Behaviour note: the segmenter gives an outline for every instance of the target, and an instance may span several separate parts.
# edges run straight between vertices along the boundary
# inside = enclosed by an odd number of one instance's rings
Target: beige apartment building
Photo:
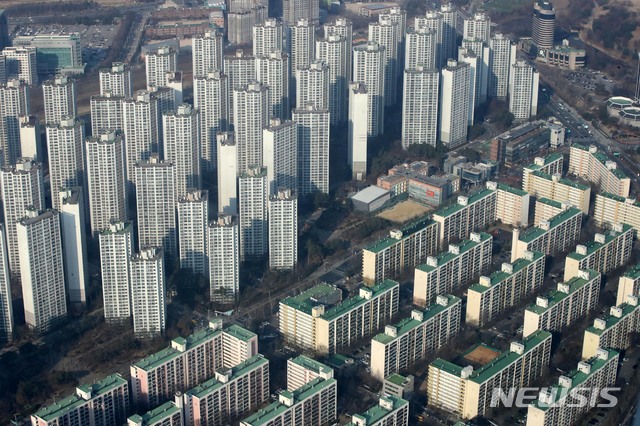
[[[551,175],[563,173],[563,164],[564,158],[561,153],[553,153],[545,157],[536,157],[533,163],[523,168],[523,189],[529,186],[529,174],[534,171],[536,171]]]
[[[588,214],[591,194],[591,187],[563,178],[558,174],[549,174],[539,171],[532,171],[527,176],[526,186],[523,180],[523,190],[538,198],[546,198],[560,202],[566,202],[571,205],[580,209],[583,213]]]
[[[620,277],[618,287],[617,294],[616,305],[619,305],[627,300],[627,296],[640,296],[640,264],[633,265],[633,267],[626,271],[622,277]]]
[[[623,171],[619,169],[616,162],[611,160],[603,153],[598,151],[597,147],[593,145],[588,147],[578,144],[573,144],[570,149],[570,156],[568,173],[581,177],[597,185],[601,191],[611,193],[623,197],[628,197],[630,189],[630,178]]]
[[[530,194],[525,191],[517,189],[501,183],[487,182],[487,188],[491,189],[495,189],[497,195],[496,204],[496,219],[500,220],[503,224],[513,226],[528,226],[529,218]]]
[[[351,421],[345,426],[407,426],[409,423],[409,402],[399,397],[390,395],[385,395],[379,397],[379,403],[362,414],[353,414]]]
[[[571,205],[566,202],[559,202],[545,198],[537,198],[535,202],[534,219],[534,224],[538,224],[542,222],[546,221],[568,209]]]
[[[334,377],[334,370],[330,367],[312,358],[310,358],[304,355],[299,356],[294,358],[290,358],[287,362],[287,390],[291,392],[303,386],[313,380],[319,377],[325,379],[330,379]]]
[[[632,333],[640,331],[640,307],[637,296],[628,296],[627,301],[617,306],[611,307],[608,315],[594,320],[593,326],[586,329],[584,335],[582,354],[582,359],[588,359],[594,356],[597,352],[598,348],[612,348],[620,350],[628,349],[632,342],[631,337]]]
[[[596,195],[594,210],[592,216],[596,226],[611,225],[618,223],[625,223],[632,226],[636,231],[636,236],[640,236],[640,202],[632,198],[625,198],[607,192],[603,192]]]

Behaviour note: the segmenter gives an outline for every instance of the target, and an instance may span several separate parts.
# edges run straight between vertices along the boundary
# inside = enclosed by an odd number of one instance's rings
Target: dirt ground
[[[500,353],[490,349],[490,348],[483,346],[478,346],[471,352],[467,354],[464,358],[470,362],[482,365],[484,365],[488,363],[499,355]]]
[[[397,223],[403,223],[425,214],[433,209],[411,200],[407,200],[398,204],[392,208],[384,211],[377,215],[377,216],[391,221]]]

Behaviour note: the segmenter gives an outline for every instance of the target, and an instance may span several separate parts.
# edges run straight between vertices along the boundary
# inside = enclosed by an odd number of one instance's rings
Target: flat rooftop
[[[437,211],[433,213],[433,216],[447,217],[452,215],[483,199],[495,193],[495,191],[487,188],[485,188],[478,192],[468,196],[468,202],[466,206],[461,205],[457,203],[446,207]]]
[[[393,405],[393,410],[388,410],[383,407],[379,404],[372,407],[364,413],[358,415],[365,419],[367,425],[373,425],[383,421],[385,418],[400,407],[402,407],[408,404],[408,401],[402,399],[395,396],[386,395],[382,398],[392,401]],[[354,426],[356,423],[350,422],[345,426]]]
[[[402,238],[396,239],[389,236],[375,242],[364,249],[371,252],[377,253],[394,245],[416,233],[425,229],[430,226],[436,226],[429,215],[426,215],[400,228],[402,234]]]
[[[635,232],[633,227],[626,224],[622,224],[623,229],[621,233],[613,230],[606,234],[605,235],[605,242],[603,243],[596,242],[595,240],[590,241],[583,245],[587,248],[586,254],[582,254],[575,252],[570,253],[567,257],[577,260],[581,260],[591,255],[597,251],[605,247],[614,242],[621,236],[629,232]]]
[[[587,332],[600,336],[605,332],[609,330],[621,321],[631,314],[639,310],[640,309],[640,305],[636,306],[625,303],[618,306],[622,309],[622,316],[620,317],[615,316],[610,313],[600,319],[605,321],[606,325],[604,330],[599,329],[591,326],[586,329]]]
[[[491,235],[480,231],[480,242],[476,242],[470,239],[463,240],[463,241],[457,244],[460,254],[451,253],[450,251],[441,252],[436,255],[437,262],[438,266],[436,267],[425,264],[418,265],[416,268],[422,271],[426,272],[430,272],[435,270],[439,267],[462,255],[473,248],[493,238]]]
[[[589,279],[584,279],[577,276],[572,278],[564,283],[569,286],[569,293],[565,293],[557,290],[552,291],[543,296],[548,300],[548,307],[546,308],[539,306],[535,303],[525,309],[539,315],[547,311],[575,292],[589,283],[600,275],[596,270],[586,269],[589,275]]]
[[[574,207],[570,207],[570,208],[561,212],[555,216],[549,219],[550,226],[550,230],[556,227],[578,215],[582,216],[582,211]],[[533,241],[545,234],[549,231],[547,231],[539,227],[532,227],[521,233],[518,240],[528,243]]]

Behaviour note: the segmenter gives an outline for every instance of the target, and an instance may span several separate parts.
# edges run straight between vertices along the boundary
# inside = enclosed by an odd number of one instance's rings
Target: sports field
[[[472,363],[481,365],[485,365],[491,361],[495,358],[500,355],[500,353],[484,345],[480,345],[464,356],[464,359]]]
[[[396,223],[403,223],[415,218],[423,215],[432,210],[432,209],[414,201],[410,200],[406,200],[396,205],[392,208],[379,213],[377,216]]]

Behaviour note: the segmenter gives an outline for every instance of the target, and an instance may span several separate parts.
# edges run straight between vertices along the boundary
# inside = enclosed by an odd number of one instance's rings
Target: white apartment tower
[[[408,28],[406,33],[405,64],[405,70],[411,70],[421,66],[425,69],[437,69],[438,61],[438,51],[437,34],[435,30],[427,27],[419,27],[415,28]]]
[[[238,193],[237,189],[239,172],[238,165],[237,147],[233,132],[223,132],[217,135],[217,140],[218,162],[217,166],[218,186],[218,211],[227,214],[238,214]]]
[[[208,265],[210,284],[210,300],[214,302],[227,303],[233,303],[237,298],[239,291],[239,279],[240,247],[238,221],[234,216],[222,214],[217,219],[210,222],[208,226],[208,240],[207,249]]]
[[[453,56],[445,55],[442,44],[443,40],[443,29],[444,27],[442,14],[432,10],[428,10],[423,17],[417,16],[415,19],[414,26],[416,30],[429,30],[434,32],[436,43],[436,64],[438,68],[446,66],[448,59],[457,57],[457,53]]]
[[[100,95],[104,95],[108,92],[116,96],[128,98],[133,97],[133,86],[131,74],[131,70],[128,66],[121,62],[113,62],[111,68],[103,68],[99,70]]]
[[[84,187],[85,171],[84,138],[85,140],[84,122],[76,119],[75,117],[63,116],[60,121],[54,124],[48,123],[46,127],[47,142],[51,189],[55,195],[60,188],[71,187]],[[60,209],[60,201],[57,196],[52,196],[52,204],[54,209]]]
[[[351,47],[352,41],[337,33],[326,36],[326,38],[317,40],[316,45],[316,58],[329,66],[329,107],[331,123],[333,125],[346,121],[348,116],[347,95],[351,72]]]
[[[55,210],[47,210],[39,212],[31,207],[25,211],[22,218],[17,224],[17,236],[22,293],[24,305],[25,322],[29,328],[39,333],[45,332],[55,326],[55,322],[66,316],[67,312],[64,272],[59,213]]]
[[[12,166],[22,156],[21,151],[20,130],[19,115],[30,115],[29,92],[29,87],[25,82],[13,79],[8,81],[6,85],[0,85],[0,148],[4,155],[3,165],[8,166]]]
[[[120,96],[114,96],[110,91],[106,91],[104,95],[91,96],[90,101],[90,106],[91,128],[94,135],[104,131],[123,131],[123,125],[122,105],[125,98]]]
[[[383,94],[385,106],[390,106],[396,104],[398,93],[398,81],[399,77],[398,72],[399,68],[398,63],[400,52],[399,47],[404,36],[399,22],[395,22],[384,15],[379,15],[379,22],[374,22],[369,24],[369,41],[374,42],[384,48],[382,52],[384,72],[384,90]]]
[[[7,47],[0,53],[5,57],[6,69],[6,78],[8,81],[14,79],[23,81],[30,86],[38,85],[37,63],[36,54],[36,48],[29,46],[18,46],[16,47]]]
[[[539,73],[530,65],[524,61],[518,60],[511,67],[511,71],[509,77],[509,110],[517,121],[524,121],[529,119],[537,114]]]
[[[460,63],[454,60],[449,60],[446,67],[441,71],[440,114],[440,139],[445,147],[454,148],[466,142],[467,136],[470,95],[470,66],[466,63]]]
[[[135,178],[134,167],[137,162],[142,161],[148,161],[152,153],[158,151],[159,133],[159,122],[158,99],[153,95],[146,91],[138,91],[133,98],[125,100],[122,105],[123,125],[124,136],[126,141],[125,148],[125,166],[127,182],[132,188],[135,183]]]
[[[263,156],[262,145],[262,134],[263,128],[267,126],[268,122],[269,104],[269,88],[265,84],[252,80],[248,84],[235,87],[233,93],[234,125],[234,130],[235,140],[237,147],[238,169],[238,173],[244,173],[251,165],[261,165]]]
[[[176,111],[163,114],[163,151],[165,160],[171,162],[175,165],[175,199],[185,196],[188,188],[200,188],[201,184],[200,161],[200,130],[198,110],[193,108],[188,104],[181,104]]]
[[[274,18],[268,18],[263,22],[253,26],[253,56],[265,56],[274,51],[284,51],[284,32],[282,23]]]
[[[100,263],[102,282],[103,304],[104,315],[106,323],[121,323],[129,320],[132,314],[131,307],[130,268],[129,260],[133,254],[133,225],[129,222],[115,222],[111,223],[99,233]]]
[[[24,217],[24,213],[28,206],[33,206],[38,210],[45,209],[44,184],[42,165],[29,158],[20,158],[14,167],[4,167],[0,173],[0,185],[2,192],[3,208],[9,263],[12,275],[20,275],[19,256],[17,234],[17,223]]]
[[[438,130],[437,126],[438,120],[439,80],[440,75],[439,70],[418,65],[404,72],[404,90],[402,112],[402,145],[405,150],[412,144],[428,144],[435,147],[438,136]]]
[[[350,83],[349,98],[348,142],[348,156],[347,160],[352,172],[352,179],[357,180],[362,180],[366,179],[367,163],[368,133],[367,125],[369,102],[369,95],[365,84],[361,82]]]
[[[41,151],[42,147],[40,126],[37,117],[33,115],[19,115],[19,124],[20,128],[19,133],[21,153],[21,157],[28,157],[38,161],[42,155]],[[0,159],[0,167],[2,166],[2,162]]]
[[[174,258],[178,255],[176,235],[176,214],[175,181],[176,167],[172,162],[162,161],[154,153],[148,162],[138,162],[135,167],[135,176],[138,183],[136,189],[136,197],[138,228],[138,242],[140,250],[150,247],[161,247],[168,258]]]
[[[479,40],[485,43],[488,43],[490,38],[491,18],[483,12],[475,13],[472,17],[464,20],[464,25],[463,40]]]
[[[302,18],[306,19],[313,24],[318,24],[320,15],[319,8],[319,0],[283,0],[283,21],[287,24],[292,25]]]
[[[81,308],[87,305],[86,283],[88,276],[86,238],[84,230],[85,223],[85,202],[82,187],[75,188],[64,188],[59,191],[58,195],[61,207],[59,212],[61,229],[65,279],[67,286],[69,301],[73,307]]]
[[[475,54],[473,50],[463,47],[459,48],[459,63],[465,63],[469,65],[469,94],[470,98],[468,101],[468,126],[473,126],[475,107],[480,104],[479,100],[481,95],[479,91],[481,84],[480,78],[482,70],[482,60]]]
[[[487,101],[488,84],[490,69],[490,50],[488,44],[477,39],[466,39],[462,41],[462,49],[459,49],[459,60],[462,60],[462,52],[466,52],[470,56],[474,56],[478,59],[474,67],[475,71],[470,83],[474,87],[473,98],[473,106],[477,106]]]
[[[166,323],[165,276],[163,250],[157,247],[149,247],[132,256],[130,260],[130,272],[134,333],[139,337],[154,337],[164,333]]]
[[[269,267],[272,269],[293,269],[296,267],[298,258],[298,246],[297,242],[298,234],[298,225],[297,221],[298,213],[298,200],[292,190],[288,189],[279,190],[279,191],[270,198],[268,204],[268,211],[269,219],[268,223],[269,245]]]
[[[194,106],[200,113],[201,162],[203,172],[210,172],[216,169],[217,162],[217,136],[219,133],[227,130],[229,123],[229,112],[228,77],[219,70],[211,70],[201,76],[194,76],[193,83]]]
[[[258,166],[254,166],[249,168],[239,176],[239,205],[240,227],[239,231],[240,235],[240,252],[242,260],[260,258],[268,253],[268,248],[267,240],[268,236],[267,205],[267,172],[265,168]]]
[[[500,33],[495,33],[491,38],[489,42],[490,53],[489,62],[488,91],[488,96],[492,98],[496,98],[500,100],[506,100],[509,90],[509,74],[516,59],[516,45],[506,36]]]
[[[11,341],[13,337],[14,325],[11,290],[10,273],[10,269],[8,257],[8,252],[7,241],[5,237],[5,228],[3,224],[0,224],[0,340]]]
[[[315,47],[316,43],[315,30],[315,26],[306,18],[300,18],[295,23],[290,26],[289,31],[290,36],[289,45],[292,80],[290,93],[292,98],[297,99],[297,77],[296,70],[299,68],[309,66],[315,58]]]
[[[162,87],[166,86],[166,72],[169,71],[175,72],[177,64],[177,52],[172,48],[168,46],[162,46],[157,49],[149,52],[145,54],[146,77],[147,91],[153,86],[158,87]]]
[[[223,68],[223,34],[218,31],[208,31],[203,34],[192,36],[192,68],[194,78],[206,76],[210,72],[216,70],[222,72]]]
[[[208,270],[207,249],[208,200],[208,190],[199,190],[191,188],[187,190],[186,195],[178,199],[177,207],[179,240],[180,268],[189,270],[195,274],[206,276]]]
[[[330,97],[329,93],[330,83],[330,70],[329,65],[322,61],[318,60],[314,60],[310,64],[298,67],[295,71],[297,85],[296,98],[296,106],[302,106],[306,105],[312,101],[319,109],[328,109],[330,105]]]
[[[239,49],[232,55],[225,55],[224,60],[224,69],[228,79],[228,92],[230,100],[229,103],[229,124],[235,124],[235,114],[232,97],[236,87],[245,85],[256,78],[255,58],[252,56],[244,54],[243,50]]]
[[[289,189],[297,187],[298,164],[297,156],[298,152],[298,134],[297,123],[293,121],[282,121],[273,117],[269,122],[269,126],[263,130],[263,165],[267,170],[268,197],[276,193],[281,189]]]
[[[451,3],[441,4],[440,13],[442,20],[441,54],[444,64],[450,58],[455,58],[457,46],[457,33],[456,29],[457,21],[457,7]]]
[[[368,132],[370,137],[374,137],[384,133],[384,112],[385,100],[384,102],[385,66],[384,55],[385,47],[375,42],[369,42],[364,45],[355,46],[353,50],[353,81],[365,83],[369,96],[369,105]]]
[[[112,221],[123,221],[127,219],[127,199],[125,173],[125,146],[122,136],[112,132],[104,132],[95,136],[87,138],[85,148],[87,159],[87,183],[91,229],[94,236],[104,229],[109,227]]]
[[[256,56],[256,79],[260,82],[268,87],[268,117],[275,117],[283,120],[289,117],[290,111],[290,99],[289,95],[290,77],[290,70],[289,57],[285,52],[275,50],[263,55]]]
[[[293,121],[297,122],[298,136],[298,195],[303,196],[318,192],[329,193],[329,142],[330,138],[329,111],[316,108],[313,104],[309,104],[293,111]]]
[[[58,75],[53,78],[45,81],[42,85],[43,91],[45,122],[54,124],[61,120],[62,116],[71,116],[75,117],[77,115],[76,96],[76,80],[63,75]]]

